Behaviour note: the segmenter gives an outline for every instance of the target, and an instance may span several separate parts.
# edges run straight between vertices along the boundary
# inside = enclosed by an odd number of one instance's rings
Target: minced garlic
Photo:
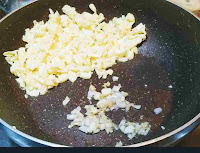
[[[117,86],[113,86],[113,88],[108,88],[106,87],[101,90],[101,92],[97,92],[95,87],[92,85],[90,86],[87,97],[90,100],[92,100],[92,98],[97,101],[97,108],[99,108],[106,111],[121,109],[126,109],[124,110],[129,111],[130,107],[134,107],[134,104],[129,102],[125,99],[128,95],[129,94],[123,91],[120,91],[121,86],[120,84]],[[136,108],[137,110],[137,107]]]
[[[71,112],[72,113],[67,115],[67,119],[72,121],[70,125],[67,127],[71,128],[75,126],[79,126],[79,130],[80,130],[85,133],[94,134],[95,134],[103,130],[104,130],[108,133],[110,133],[116,130],[120,129],[123,133],[128,135],[129,139],[131,139],[137,135],[147,135],[151,127],[149,123],[145,122],[140,124],[139,123],[127,122],[123,119],[118,126],[113,123],[111,119],[110,119],[104,114],[108,111],[111,111],[115,109],[123,109],[127,111],[129,111],[130,107],[132,107],[136,109],[140,109],[142,105],[134,105],[134,104],[127,101],[125,99],[128,95],[128,93],[121,91],[120,90],[121,86],[120,84],[117,86],[113,86],[113,88],[108,88],[106,87],[101,90],[101,92],[97,92],[96,89],[93,85],[90,85],[87,97],[90,100],[94,99],[97,100],[96,106],[94,105],[86,105],[85,107],[86,111],[85,116],[80,112],[82,108],[78,107]]]
[[[149,132],[151,128],[151,125],[147,122],[140,123],[132,122],[128,122],[124,119],[120,122],[119,127],[119,129],[125,134],[127,135],[130,140],[132,139],[137,135],[142,135],[146,136]]]
[[[108,133],[111,133],[115,130],[113,129],[117,129],[117,126],[113,123],[111,119],[108,118],[105,114],[105,112],[97,108],[92,105],[86,105],[85,108],[88,111],[84,114],[87,116],[85,116],[80,112],[82,108],[78,107],[71,112],[71,114],[68,114],[67,117],[68,120],[72,120],[71,124],[67,127],[70,128],[71,128],[75,126],[79,126],[79,130],[85,133],[92,134],[94,134],[104,130]]]

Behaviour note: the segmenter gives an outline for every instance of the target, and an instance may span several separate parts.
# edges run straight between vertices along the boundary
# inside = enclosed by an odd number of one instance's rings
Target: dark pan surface
[[[152,139],[167,133],[185,124],[200,112],[199,93],[200,78],[199,74],[200,56],[200,47],[199,43],[200,37],[200,25],[198,20],[187,12],[167,2],[160,0],[151,0],[151,2],[146,0],[131,0],[133,1],[125,0],[61,0],[57,1],[53,0],[43,0],[32,4],[18,11],[9,17],[0,24],[0,62],[0,117],[11,125],[15,126],[20,130],[35,137],[48,141],[60,144],[78,146],[113,146],[121,140],[124,145],[128,145]],[[70,123],[65,116],[78,106],[84,106],[89,103],[86,97],[90,83],[94,84],[99,91],[104,83],[112,80],[110,76],[107,80],[98,80],[95,74],[91,80],[85,80],[79,79],[73,84],[68,81],[49,91],[46,95],[35,98],[24,99],[24,92],[18,86],[13,75],[9,71],[9,66],[2,55],[4,51],[17,49],[19,47],[24,45],[22,38],[25,28],[32,26],[35,19],[38,21],[47,19],[49,14],[48,9],[58,10],[61,14],[61,8],[66,4],[76,7],[78,12],[89,11],[88,6],[91,2],[95,4],[99,12],[104,13],[107,21],[116,16],[119,17],[123,14],[132,13],[136,16],[136,25],[141,22],[145,24],[147,28],[147,40],[140,46],[139,50],[140,54],[133,60],[122,64],[118,64],[113,67],[114,75],[119,76],[119,81],[112,83],[112,86],[121,83],[123,91],[127,91],[129,94],[128,100],[136,104],[141,104],[142,108],[140,111],[132,110],[128,113],[118,111],[106,114],[116,123],[119,123],[121,119],[125,116],[128,120],[140,122],[147,121],[152,125],[152,129],[150,133],[147,137],[138,137],[129,142],[125,135],[118,131],[108,135],[104,132],[94,135],[87,135],[81,132],[77,128],[69,129],[67,128]],[[65,108],[61,103],[67,95],[71,98],[70,102]],[[157,107],[163,107],[163,112],[159,115],[154,115],[153,110]],[[165,125],[166,130],[161,130],[160,125]],[[167,88],[170,84],[174,87],[171,89]],[[140,117],[141,115],[145,115],[141,121]],[[148,85],[145,89],[145,84]]]

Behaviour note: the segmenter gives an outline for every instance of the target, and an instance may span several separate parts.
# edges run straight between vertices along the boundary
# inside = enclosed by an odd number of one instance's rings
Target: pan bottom
[[[93,75],[92,79],[86,80],[78,79],[74,84],[68,81],[49,91],[46,95],[35,98],[31,97],[27,99],[21,97],[24,102],[21,107],[25,107],[34,122],[30,123],[36,126],[44,133],[49,136],[44,140],[51,140],[52,142],[70,146],[115,146],[116,142],[122,141],[124,146],[144,141],[150,139],[157,130],[161,129],[161,125],[163,125],[171,110],[173,94],[169,86],[171,84],[167,73],[157,64],[153,58],[148,58],[139,54],[134,60],[124,63],[119,63],[113,67],[114,75],[119,77],[119,81],[113,83],[111,75],[106,80],[98,79],[96,75]],[[68,129],[69,122],[66,116],[79,105],[82,109],[85,105],[89,105],[89,102],[87,98],[87,94],[90,84],[92,84],[96,87],[98,92],[102,89],[102,85],[108,81],[111,82],[111,86],[121,84],[122,86],[121,90],[129,93],[127,100],[135,104],[142,106],[140,110],[131,109],[128,113],[120,110],[108,112],[107,115],[115,124],[119,124],[124,117],[129,121],[134,122],[144,122],[146,121],[150,123],[152,127],[148,136],[140,136],[129,141],[127,136],[118,130],[108,134],[104,131],[94,135],[88,135],[80,131],[75,127],[71,129]],[[71,100],[68,105],[64,107],[62,103],[66,96],[69,96]],[[154,112],[154,108],[160,107],[164,110],[158,116]],[[25,127],[20,126],[20,130],[26,131],[27,124]],[[34,129],[27,131],[31,136]],[[96,104],[94,100],[92,104]],[[37,137],[37,135],[33,135],[33,136]]]

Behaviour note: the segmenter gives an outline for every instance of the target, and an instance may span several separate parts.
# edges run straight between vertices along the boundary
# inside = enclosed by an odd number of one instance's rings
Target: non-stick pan
[[[116,142],[122,141],[124,146],[142,146],[146,145],[161,146],[168,146],[180,139],[195,128],[199,124],[200,110],[200,23],[198,19],[190,13],[183,9],[175,5],[164,0],[40,0],[24,7],[5,17],[0,24],[0,116],[1,127],[8,136],[17,143],[22,146],[57,146],[61,145],[70,146],[115,146]],[[94,3],[99,11],[103,13],[108,21],[114,17],[119,17],[124,14],[133,13],[136,18],[136,25],[142,22],[146,25],[147,35],[147,40],[140,45],[139,50],[139,54],[132,60],[125,63],[119,63],[113,67],[114,75],[118,76],[123,90],[129,93],[128,101],[142,105],[141,111],[132,109],[127,113],[120,111],[114,111],[106,114],[117,124],[125,117],[130,121],[142,122],[147,121],[152,125],[150,133],[146,136],[138,136],[132,140],[128,140],[127,136],[118,131],[108,134],[103,131],[94,135],[88,135],[80,131],[76,128],[68,129],[69,122],[66,117],[72,110],[78,106],[83,107],[89,103],[86,97],[90,83],[94,84],[99,91],[104,82],[110,81],[112,86],[117,83],[112,82],[111,76],[106,80],[97,79],[95,73],[91,80],[86,80],[78,79],[74,84],[68,81],[51,90],[43,96],[24,98],[24,90],[21,90],[15,80],[16,77],[10,73],[10,66],[4,59],[3,52],[10,50],[14,50],[25,45],[22,39],[25,29],[33,26],[33,20],[48,20],[49,9],[58,10],[62,15],[61,8],[66,4],[76,7],[78,12],[90,11],[88,7],[89,3]],[[72,97],[70,103],[65,107],[61,104],[66,96]],[[163,112],[157,116],[153,110],[158,107],[163,107]],[[162,125],[166,128],[161,128]]]

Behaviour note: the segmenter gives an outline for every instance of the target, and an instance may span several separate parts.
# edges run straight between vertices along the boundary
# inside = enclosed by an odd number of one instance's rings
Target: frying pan
[[[199,20],[189,12],[173,4],[163,0],[84,0],[40,0],[32,3],[10,14],[3,19],[0,24],[0,84],[0,116],[1,127],[10,138],[21,146],[76,146],[80,147],[85,146],[115,146],[116,142],[122,141],[123,145],[135,147],[148,145],[155,146],[169,146],[180,140],[187,134],[200,124],[200,76],[199,72],[200,68],[200,27]],[[115,84],[109,76],[107,80],[99,80],[95,74],[90,80],[86,80],[78,79],[74,84],[68,81],[51,90],[43,96],[24,98],[24,92],[19,87],[15,80],[15,76],[11,74],[9,70],[10,66],[5,60],[3,56],[3,52],[16,49],[25,45],[22,39],[25,29],[33,26],[33,20],[48,20],[48,9],[58,10],[61,14],[61,8],[66,4],[76,7],[78,12],[90,11],[88,7],[89,3],[94,3],[99,11],[103,13],[108,21],[114,17],[119,17],[123,14],[132,13],[136,16],[136,25],[142,22],[146,25],[147,35],[147,40],[139,46],[139,54],[132,60],[125,63],[119,63],[113,66],[114,74],[120,78],[118,82],[122,84],[122,90],[129,93],[128,101],[142,105],[141,110],[131,110],[127,113],[120,111],[114,111],[107,114],[117,125],[123,117],[130,121],[134,121],[139,122],[148,121],[152,126],[150,133],[146,136],[139,136],[130,141],[126,136],[119,131],[107,134],[103,131],[94,135],[88,135],[79,131],[77,127],[70,129],[67,128],[70,123],[66,117],[72,110],[78,106],[84,107],[88,103],[86,96],[90,82],[100,90],[102,84],[108,81],[112,82],[111,85]],[[65,108],[61,103],[67,95],[71,98],[70,102]],[[157,107],[163,107],[163,112],[156,116],[153,110]],[[166,129],[161,129],[162,125]]]

